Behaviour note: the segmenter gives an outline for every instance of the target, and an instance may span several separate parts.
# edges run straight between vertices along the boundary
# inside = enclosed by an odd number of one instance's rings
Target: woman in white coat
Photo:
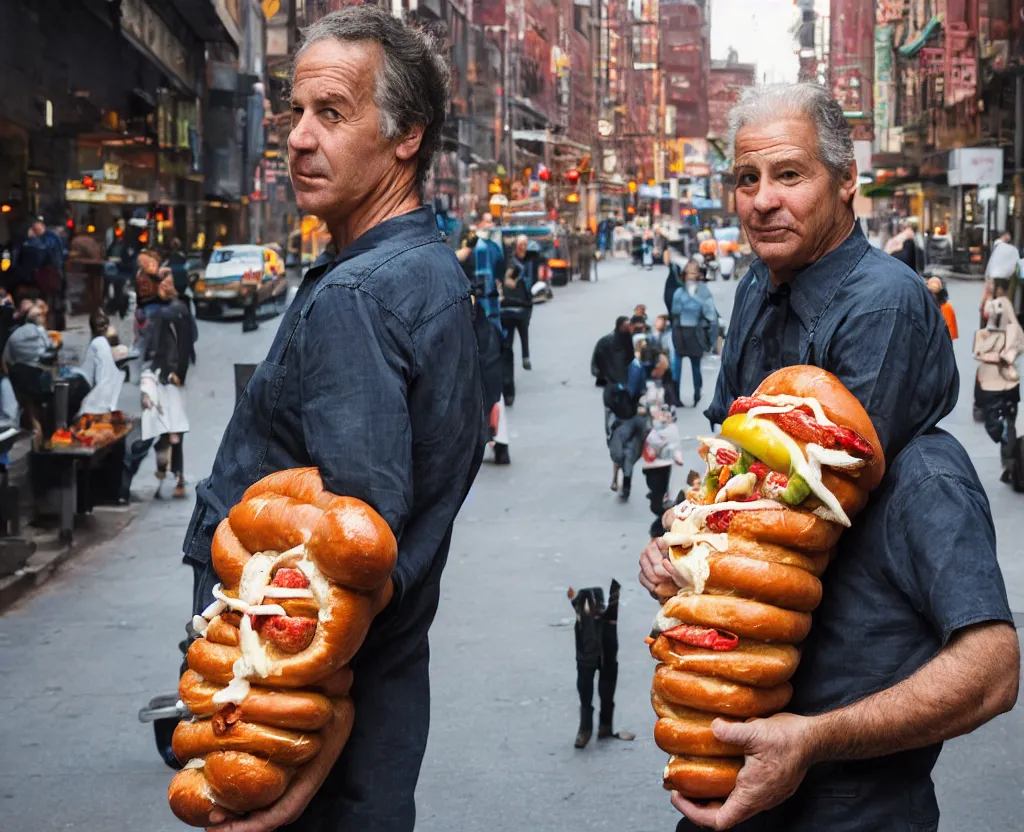
[[[196,325],[188,308],[177,297],[172,276],[168,275],[159,284],[159,296],[163,306],[152,318],[145,342],[143,369],[140,381],[143,411],[142,418],[142,441],[156,438],[157,476],[162,482],[169,471],[177,477],[174,498],[186,497],[183,467],[183,438],[190,428],[187,412],[187,401],[184,387],[188,369],[195,359],[194,346],[197,335]]]

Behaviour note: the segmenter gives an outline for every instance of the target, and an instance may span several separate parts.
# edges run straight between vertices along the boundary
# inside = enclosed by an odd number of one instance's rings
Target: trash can
[[[234,373],[236,396],[236,401],[240,399],[245,388],[254,374],[258,364],[234,364]]]

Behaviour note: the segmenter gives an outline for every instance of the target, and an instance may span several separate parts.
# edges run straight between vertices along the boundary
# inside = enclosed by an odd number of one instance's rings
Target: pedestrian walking
[[[737,213],[757,257],[739,284],[709,422],[721,424],[737,396],[749,396],[770,372],[792,364],[815,364],[836,374],[867,410],[891,467],[862,517],[841,539],[810,638],[803,648],[796,694],[785,715],[728,726],[718,738],[739,744],[747,754],[736,787],[724,805],[699,806],[677,795],[672,802],[687,818],[676,828],[682,832],[702,827],[799,832],[824,829],[855,832],[898,825],[937,829],[938,811],[930,775],[944,739],[969,731],[1013,705],[1020,657],[997,564],[988,503],[967,454],[951,436],[933,428],[956,404],[959,385],[952,345],[944,319],[922,281],[889,256],[870,246],[852,212],[857,180],[852,138],[840,104],[822,86],[788,83],[749,90],[733,111]],[[648,590],[673,577],[665,567],[664,539],[651,543],[641,557],[642,583]],[[804,740],[815,737],[813,753]]]
[[[884,251],[906,265],[917,273],[921,272],[920,265],[921,259],[919,255],[919,250],[916,244],[914,229],[904,221],[899,227],[898,231],[885,245]]]
[[[672,330],[669,315],[661,314],[655,318],[654,326],[649,336],[651,346],[655,347],[665,354],[669,363],[669,372],[660,380],[665,392],[666,402],[672,407],[681,407],[682,403],[679,397],[679,388],[677,379],[678,369]]]
[[[503,363],[507,401],[515,396],[514,375],[514,335],[519,334],[523,370],[531,370],[529,329],[532,313],[532,288],[534,280],[532,264],[528,262],[527,253],[529,241],[525,235],[518,235],[501,288],[501,322],[504,330]]]
[[[952,340],[958,339],[958,331],[956,315],[947,291],[940,277],[933,276],[927,280],[927,285],[935,301],[939,306],[947,325]]]
[[[170,248],[163,265],[170,269],[173,276],[175,289],[178,297],[192,312],[193,310],[188,270],[188,260],[180,239],[176,237],[171,240]]]
[[[160,285],[163,279],[172,275],[169,269],[161,269],[160,264],[161,260],[159,255],[154,249],[142,249],[138,254],[136,260],[138,268],[135,277],[134,291],[136,298],[134,334],[134,343],[141,344],[146,339],[153,318],[162,308],[164,304],[160,297]]]
[[[591,370],[596,386],[604,387],[609,384],[626,384],[629,365],[633,358],[632,327],[629,316],[621,316],[616,319],[613,331],[602,337],[596,342],[591,361]]]
[[[157,479],[162,483],[169,472],[176,480],[173,496],[181,500],[186,496],[183,457],[184,435],[190,430],[185,385],[189,366],[195,361],[194,345],[198,335],[195,322],[187,306],[177,297],[172,274],[167,273],[158,285],[159,308],[151,312],[145,345],[140,383],[143,410],[142,421],[142,440],[156,439]],[[155,496],[160,497],[160,485]]]
[[[700,267],[692,258],[683,269],[683,285],[675,291],[672,304],[672,334],[675,353],[680,364],[677,380],[679,397],[682,401],[682,377],[681,359],[689,359],[691,366],[694,401],[694,408],[698,405],[702,396],[703,381],[701,363],[703,356],[717,344],[719,327],[717,310],[712,296],[706,285],[700,281]]]
[[[647,346],[647,336],[641,332],[633,336],[634,357],[627,370],[627,380],[625,385],[610,385],[605,388],[606,425],[607,443],[613,467],[612,492],[618,492],[622,502],[628,501],[631,495],[632,474],[641,453],[648,426],[647,416],[638,406],[645,389],[647,372],[642,360]],[[620,472],[622,476],[621,489],[618,482]]]
[[[976,420],[983,422],[987,433],[992,440],[1000,445],[1000,457],[1002,465],[1001,481],[1010,483],[1016,470],[1017,482],[1013,485],[1024,487],[1024,473],[1019,466],[1016,421],[1020,399],[1020,374],[1016,365],[1024,346],[1024,334],[1006,292],[1006,281],[996,280],[996,296],[987,302],[985,310],[986,326],[975,334],[973,349],[974,358],[979,364],[976,374],[974,396],[974,411]]]
[[[600,705],[598,731],[598,740],[613,738],[628,741],[635,739],[635,735],[628,732],[615,732],[613,727],[614,699],[617,683],[618,662],[617,616],[620,585],[613,578],[606,606],[602,587],[589,587],[576,592],[570,587],[568,596],[576,614],[575,635],[577,673],[577,690],[580,701],[580,722],[574,745],[578,750],[587,746],[593,734],[593,714],[594,676],[598,675],[598,692]]]
[[[358,716],[348,739],[329,727],[319,733],[324,745],[312,762],[298,770],[278,802],[237,822],[218,809],[209,822],[258,832],[287,827],[291,832],[413,832],[417,775],[427,742],[430,707],[428,632],[437,610],[454,520],[478,470],[486,439],[477,341],[473,331],[471,294],[455,255],[438,230],[432,208],[421,205],[421,188],[432,167],[447,113],[450,69],[427,34],[374,5],[353,5],[328,14],[305,29],[290,78],[292,123],[288,139],[289,165],[299,211],[323,218],[338,254],[320,259],[306,274],[264,360],[245,389],[224,434],[210,477],[196,487],[196,507],[185,544],[185,561],[195,569],[194,612],[209,604],[218,578],[210,563],[213,532],[249,486],[265,475],[294,467],[317,466],[326,490],[368,502],[396,534],[399,550],[390,603],[375,619],[351,667],[357,680],[350,693]]]
[[[123,320],[130,315],[129,308],[130,304],[128,293],[137,273],[138,265],[137,259],[142,247],[138,240],[138,234],[122,220],[118,220],[107,249],[107,261],[104,267],[104,296],[107,300],[107,314],[116,314]],[[139,303],[136,296],[136,309]]]

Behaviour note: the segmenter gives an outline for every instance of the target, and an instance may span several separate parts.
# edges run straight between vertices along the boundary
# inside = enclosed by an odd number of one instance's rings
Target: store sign
[[[949,152],[948,171],[948,184],[952,186],[996,185],[1003,184],[1003,148],[961,148]]]
[[[121,31],[132,40],[142,50],[150,55],[172,75],[190,90],[195,90],[197,86],[195,77],[189,62],[189,52],[183,43],[176,37],[168,26],[144,0],[121,0]]]

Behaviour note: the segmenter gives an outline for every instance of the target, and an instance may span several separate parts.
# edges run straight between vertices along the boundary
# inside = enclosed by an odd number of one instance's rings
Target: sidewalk
[[[118,535],[130,524],[137,514],[136,505],[97,507],[92,514],[77,517],[74,541],[69,545],[60,542],[57,530],[47,517],[41,526],[30,525],[36,511],[29,472],[30,439],[25,438],[16,443],[8,455],[7,469],[9,485],[19,490],[20,537],[35,545],[36,549],[24,566],[13,573],[0,578],[0,614],[53,577],[59,568],[73,556]],[[90,338],[87,315],[68,316],[64,333],[64,353],[73,360],[83,357]],[[121,406],[128,412],[138,411],[138,388],[126,384],[122,391]]]

